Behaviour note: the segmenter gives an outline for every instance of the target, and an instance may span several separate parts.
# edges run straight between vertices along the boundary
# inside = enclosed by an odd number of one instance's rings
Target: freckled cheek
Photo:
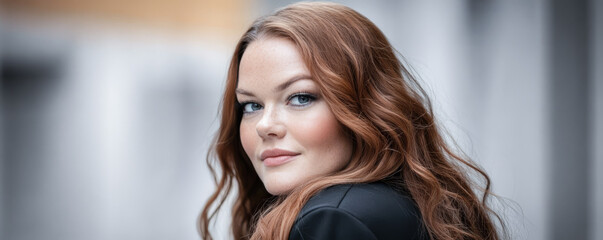
[[[325,106],[320,106],[324,108],[307,113],[296,119],[296,127],[288,129],[295,132],[294,134],[296,139],[309,150],[315,149],[314,150],[326,148],[333,144],[339,134],[340,128],[339,124],[328,108]]]
[[[245,151],[249,158],[253,160],[254,152],[256,148],[258,140],[258,135],[253,123],[243,120],[240,125],[240,139],[243,147]]]

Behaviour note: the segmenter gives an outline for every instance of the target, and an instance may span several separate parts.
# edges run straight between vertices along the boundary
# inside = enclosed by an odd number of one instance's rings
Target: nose
[[[258,134],[261,138],[265,140],[267,139],[274,138],[278,139],[284,137],[286,133],[286,128],[284,124],[280,118],[281,117],[278,110],[273,107],[269,108],[264,108],[263,113],[261,117],[256,126],[256,130]]]

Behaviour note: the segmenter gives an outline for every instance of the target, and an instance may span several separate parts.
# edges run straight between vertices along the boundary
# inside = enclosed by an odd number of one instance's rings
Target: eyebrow
[[[291,78],[285,82],[279,85],[274,90],[279,92],[282,91],[286,89],[295,82],[301,80],[307,79],[311,79],[311,76],[304,74],[300,74],[302,75],[297,75]],[[255,95],[252,93],[242,89],[238,88],[235,91],[235,92],[240,94],[254,97]]]

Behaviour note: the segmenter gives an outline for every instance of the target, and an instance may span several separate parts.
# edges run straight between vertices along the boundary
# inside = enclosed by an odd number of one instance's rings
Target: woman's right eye
[[[242,104],[243,113],[251,113],[262,109],[262,106],[260,104],[252,102],[247,102]]]

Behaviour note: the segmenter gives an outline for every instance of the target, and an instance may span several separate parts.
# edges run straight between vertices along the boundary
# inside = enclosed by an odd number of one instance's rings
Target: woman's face
[[[312,80],[310,73],[294,43],[284,38],[261,38],[250,43],[243,55],[240,63],[238,84],[236,92],[237,99],[242,107],[243,115],[240,126],[241,144],[268,192],[274,195],[286,195],[294,188],[313,179],[338,171],[346,165],[351,157],[352,147],[351,140],[346,137],[340,124],[321,95],[318,85]]]

